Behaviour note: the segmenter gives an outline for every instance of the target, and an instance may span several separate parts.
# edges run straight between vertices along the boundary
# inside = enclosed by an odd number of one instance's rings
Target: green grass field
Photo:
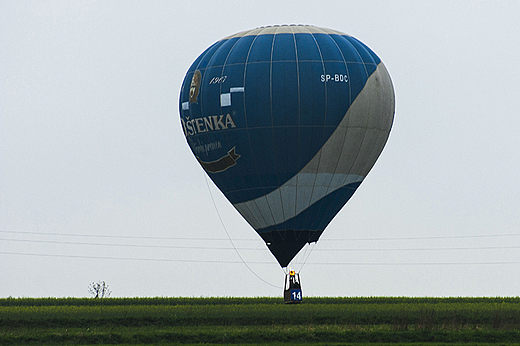
[[[21,298],[17,299],[0,299],[0,345],[143,344],[232,344],[253,345],[302,344],[323,345],[402,344],[411,345],[428,344],[432,345],[489,344],[520,344],[520,298],[375,298],[305,298],[304,303],[299,305],[284,305],[281,298],[172,298],[44,299]]]

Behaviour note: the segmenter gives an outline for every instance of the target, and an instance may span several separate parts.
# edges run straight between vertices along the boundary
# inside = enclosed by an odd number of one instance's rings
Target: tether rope
[[[278,289],[284,289],[281,287],[273,284],[265,280],[253,271],[240,254],[228,232],[228,231],[223,221],[215,201],[209,184],[208,179],[206,174],[204,174],[205,179],[211,199],[221,224],[231,244],[236,253],[242,262],[253,275],[254,275],[260,280],[269,285]]]

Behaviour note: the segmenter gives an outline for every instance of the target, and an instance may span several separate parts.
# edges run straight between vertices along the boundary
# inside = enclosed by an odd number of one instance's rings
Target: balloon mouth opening
[[[306,244],[309,243],[316,242],[323,231],[295,230],[287,230],[285,231],[277,231],[263,232],[259,233],[263,240],[282,268],[287,267],[291,261]]]

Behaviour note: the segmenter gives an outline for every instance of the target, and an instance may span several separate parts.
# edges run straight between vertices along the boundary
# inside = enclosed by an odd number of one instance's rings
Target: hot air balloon
[[[179,108],[182,127],[188,144],[201,166],[236,209],[263,239],[281,267],[287,267],[296,254],[308,243],[316,242],[326,227],[354,193],[375,163],[387,141],[393,121],[395,104],[392,82],[385,66],[373,51],[354,37],[334,30],[305,25],[283,25],[256,28],[223,38],[206,49],[193,63],[186,74],[180,93]]]

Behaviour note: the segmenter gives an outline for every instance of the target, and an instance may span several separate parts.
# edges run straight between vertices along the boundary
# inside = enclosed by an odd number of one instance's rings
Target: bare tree
[[[95,296],[92,298],[106,298],[110,296],[111,292],[109,289],[109,285],[106,284],[105,281],[100,281],[98,282],[92,282],[88,287],[88,292]]]

